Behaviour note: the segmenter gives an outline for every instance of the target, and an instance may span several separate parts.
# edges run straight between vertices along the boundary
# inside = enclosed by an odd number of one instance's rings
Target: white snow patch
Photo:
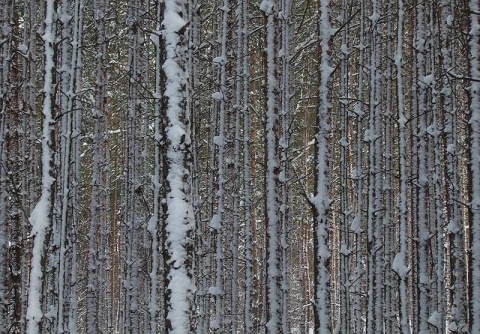
[[[214,136],[213,140],[214,144],[218,146],[223,145],[224,141],[224,140],[223,136],[217,135],[219,136]]]
[[[28,48],[27,45],[26,45],[22,43],[22,45],[21,43],[18,47],[18,49],[22,54],[26,54],[28,52]]]
[[[224,95],[222,95],[224,94],[220,92],[216,92],[212,94],[211,97],[216,100],[220,101],[223,100]]]
[[[441,317],[438,311],[434,311],[430,317],[429,316],[428,323],[429,323],[438,328],[442,327],[441,326]]]
[[[217,57],[216,56],[213,60],[213,63],[219,64],[221,65],[226,63],[226,61],[225,57],[221,56]]]
[[[163,21],[162,24],[166,27],[168,27],[168,32],[166,29],[161,32],[165,34],[173,32],[175,33],[182,29],[187,23],[178,13],[172,10],[167,11],[169,12],[165,12],[165,16]]]
[[[455,144],[451,144],[447,145],[447,149],[446,147],[447,152],[453,155],[455,154],[456,148]]]
[[[351,252],[348,248],[346,244],[342,244],[341,246],[340,253],[345,256],[349,256],[351,253]]]
[[[264,12],[267,15],[271,15],[273,12],[274,5],[274,1],[270,0],[263,0],[260,5],[260,10]]]
[[[350,229],[358,235],[360,235],[363,231],[361,227],[361,222],[360,215],[357,215],[353,220],[350,226]]]
[[[452,15],[448,15],[446,21],[448,26],[452,26],[453,24],[454,19]]]
[[[213,286],[209,287],[207,292],[208,294],[216,296],[217,295],[221,295],[222,291],[221,290],[218,286]]]
[[[426,76],[423,79],[423,81],[426,85],[431,86],[433,84],[434,80],[434,75],[432,74],[430,74]]]
[[[397,253],[392,264],[392,270],[396,272],[399,276],[401,279],[405,279],[406,276],[410,270],[410,269],[405,263],[405,257],[403,253]]]
[[[219,329],[220,327],[220,321],[216,319],[211,321],[210,322],[210,328],[216,330],[214,329]]]
[[[430,124],[432,125],[428,126],[427,131],[431,136],[436,137],[441,134],[441,131],[438,130],[435,124]]]
[[[215,214],[210,221],[209,226],[214,229],[217,230],[219,230],[221,227],[221,215],[219,214]]]

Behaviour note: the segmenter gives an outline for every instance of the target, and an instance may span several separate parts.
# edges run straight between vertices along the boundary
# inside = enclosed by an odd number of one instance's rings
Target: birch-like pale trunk
[[[55,76],[55,55],[54,46],[56,35],[56,24],[55,20],[56,4],[54,0],[47,0],[45,10],[44,28],[42,38],[44,42],[44,74],[42,118],[42,130],[41,145],[42,149],[41,166],[42,170],[41,193],[40,199],[30,215],[30,221],[32,225],[31,236],[33,240],[27,311],[26,315],[27,323],[26,334],[36,334],[42,332],[43,308],[43,287],[45,275],[44,263],[51,230],[53,223],[54,181],[54,153],[53,148],[54,130]]]
[[[162,35],[165,42],[166,57],[163,66],[166,79],[165,91],[167,126],[166,130],[167,150],[167,173],[166,178],[168,185],[166,221],[165,231],[166,235],[166,254],[165,262],[167,266],[166,286],[166,333],[176,334],[193,333],[196,325],[193,320],[195,286],[193,276],[193,246],[191,235],[194,230],[194,215],[191,194],[191,133],[190,126],[191,116],[187,106],[188,82],[188,25],[186,18],[185,1],[179,0],[166,0]]]

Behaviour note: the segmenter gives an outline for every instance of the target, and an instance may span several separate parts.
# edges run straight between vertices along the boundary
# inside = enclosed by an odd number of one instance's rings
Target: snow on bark
[[[290,288],[289,280],[290,260],[290,240],[289,231],[291,231],[291,193],[292,189],[290,180],[291,174],[291,158],[292,104],[292,98],[294,94],[292,82],[292,68],[291,63],[293,39],[292,26],[293,28],[292,5],[292,1],[288,0],[282,0],[280,9],[282,14],[281,17],[281,49],[279,53],[281,61],[281,106],[280,110],[281,138],[279,139],[280,155],[280,172],[279,177],[280,187],[281,205],[279,209],[281,230],[280,232],[281,268],[281,310],[282,332],[287,334],[290,330],[289,312]]]
[[[279,207],[279,175],[280,171],[279,156],[279,93],[279,68],[278,63],[279,33],[279,22],[278,18],[279,4],[271,0],[264,0],[259,7],[265,14],[267,21],[266,34],[266,72],[267,92],[266,118],[266,167],[265,176],[266,198],[266,215],[267,225],[266,232],[267,238],[266,243],[267,269],[266,298],[267,318],[266,333],[281,333],[281,292],[280,288],[281,266]]]
[[[348,0],[343,0],[342,4],[341,21],[347,24],[342,28],[341,43],[342,53],[340,57],[340,82],[339,95],[340,95],[341,139],[339,143],[340,157],[340,211],[339,234],[339,242],[344,251],[339,257],[339,264],[338,268],[339,278],[336,283],[334,289],[338,299],[334,302],[340,306],[335,308],[334,315],[335,323],[335,328],[339,328],[341,333],[347,333],[351,332],[350,326],[351,322],[350,316],[351,308],[349,288],[350,284],[350,261],[351,257],[350,246],[350,228],[349,220],[351,215],[348,184],[349,170],[348,162],[349,150],[349,143],[346,141],[349,136],[349,129],[351,126],[349,114],[349,104],[348,99],[352,84],[350,81],[350,65],[349,38],[350,34],[349,13],[350,4]]]
[[[167,107],[166,114],[168,121],[166,132],[167,140],[167,161],[168,169],[166,178],[169,188],[167,196],[166,239],[167,291],[166,300],[168,307],[166,312],[167,328],[167,333],[178,334],[190,333],[194,331],[193,314],[193,294],[195,290],[194,281],[192,275],[192,240],[190,239],[194,226],[193,206],[191,201],[190,176],[190,115],[187,109],[186,98],[188,84],[187,61],[188,40],[187,32],[188,24],[184,18],[185,14],[185,2],[180,0],[166,0],[162,34],[165,41],[166,58],[163,67],[166,79],[164,96],[167,100]]]
[[[43,265],[43,260],[46,255],[45,253],[49,230],[52,226],[53,222],[53,215],[52,208],[54,197],[53,191],[54,181],[53,173],[54,157],[52,146],[54,117],[53,113],[54,77],[54,51],[55,35],[54,20],[56,8],[55,10],[55,0],[47,0],[46,5],[45,18],[44,22],[45,26],[42,38],[44,42],[44,57],[45,61],[43,90],[44,96],[42,112],[43,119],[42,128],[42,136],[41,140],[42,154],[41,158],[42,166],[41,197],[30,216],[30,221],[32,225],[31,235],[33,242],[30,277],[29,282],[28,303],[26,316],[27,320],[27,334],[36,334],[41,332],[43,289],[44,270]]]
[[[471,213],[471,235],[472,279],[471,284],[472,288],[471,311],[472,316],[471,333],[480,333],[480,233],[480,22],[479,18],[480,8],[478,0],[470,0],[469,5],[470,11],[470,34],[471,38],[470,43],[470,71],[472,79],[470,90],[471,97],[470,108],[471,114],[469,122],[471,133],[471,180],[472,184],[471,189],[471,201],[470,205]]]
[[[399,215],[399,250],[394,259],[392,265],[392,269],[399,275],[399,299],[400,329],[402,333],[409,333],[409,327],[408,301],[407,280],[407,276],[409,269],[406,264],[407,256],[407,178],[406,165],[407,161],[406,142],[406,130],[405,123],[406,117],[404,108],[405,104],[403,76],[403,39],[404,17],[404,5],[403,0],[398,0],[398,15],[397,42],[395,57],[395,64],[397,71],[397,96],[398,118],[399,129],[398,133],[399,141],[399,180],[400,184],[399,189],[398,207]]]
[[[427,54],[426,33],[426,16],[424,5],[420,2],[416,7],[416,26],[414,39],[416,68],[417,74],[417,82],[415,86],[415,94],[418,102],[416,130],[417,134],[416,142],[418,153],[417,158],[418,183],[417,187],[418,201],[416,232],[416,236],[418,239],[417,255],[418,261],[417,266],[417,279],[419,291],[418,299],[419,311],[418,315],[419,331],[427,331],[430,306],[429,300],[430,296],[430,275],[428,271],[429,241],[430,235],[428,225],[428,193],[429,189],[428,172],[429,161],[428,156],[427,107],[427,86],[423,80],[426,75],[426,58]]]
[[[335,30],[331,27],[330,18],[330,0],[320,0],[318,33],[319,37],[319,72],[320,76],[319,95],[319,101],[317,119],[318,132],[316,136],[315,171],[315,196],[311,199],[314,209],[314,274],[315,296],[314,310],[315,326],[315,332],[319,334],[329,334],[331,330],[330,265],[331,253],[329,247],[329,214],[330,208],[329,185],[329,150],[328,146],[329,130],[329,111],[332,105],[329,100],[329,85],[333,69],[330,64],[331,59],[330,52],[330,44]]]

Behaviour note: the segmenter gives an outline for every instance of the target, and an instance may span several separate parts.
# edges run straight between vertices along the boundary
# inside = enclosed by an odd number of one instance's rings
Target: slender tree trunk
[[[319,69],[319,75],[320,81],[319,88],[316,143],[315,162],[315,195],[312,201],[314,213],[314,273],[315,301],[314,305],[315,333],[327,334],[331,332],[330,262],[331,254],[329,247],[329,224],[328,219],[330,211],[329,181],[329,112],[331,105],[329,98],[329,85],[333,70],[331,66],[330,45],[334,31],[331,26],[330,19],[330,0],[320,0],[318,10],[319,24],[318,29],[319,39],[318,43]]]
[[[56,4],[54,0],[47,0],[45,10],[44,31],[42,36],[44,43],[44,59],[45,63],[43,93],[44,95],[42,113],[43,118],[42,127],[42,166],[41,197],[30,216],[30,221],[32,225],[31,235],[33,238],[33,246],[32,253],[27,312],[26,316],[27,320],[27,334],[35,334],[42,331],[42,326],[43,314],[42,310],[43,298],[43,290],[45,275],[45,269],[44,265],[46,258],[46,252],[50,237],[51,229],[53,225],[54,179],[53,171],[54,161],[54,152],[53,148],[54,134],[54,130],[53,125],[55,116],[54,111],[55,77],[54,73],[55,67],[54,58],[55,60],[54,47],[56,32],[54,17],[56,10]]]
[[[470,146],[471,162],[470,166],[471,172],[471,202],[470,206],[471,214],[471,238],[472,252],[471,257],[472,279],[470,283],[472,287],[471,310],[472,316],[472,320],[470,332],[475,333],[480,332],[480,238],[480,58],[480,22],[479,18],[480,8],[478,0],[470,0],[470,12],[471,28],[470,33],[471,37],[470,44],[470,74],[473,80],[470,84],[470,94],[471,98],[470,105],[470,111],[471,113],[469,122],[471,131],[471,148]]]

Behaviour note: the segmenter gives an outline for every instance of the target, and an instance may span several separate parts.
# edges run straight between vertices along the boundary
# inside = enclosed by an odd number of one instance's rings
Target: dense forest
[[[211,0],[0,0],[0,333],[40,333],[247,333],[343,333],[480,333],[480,0]]]

